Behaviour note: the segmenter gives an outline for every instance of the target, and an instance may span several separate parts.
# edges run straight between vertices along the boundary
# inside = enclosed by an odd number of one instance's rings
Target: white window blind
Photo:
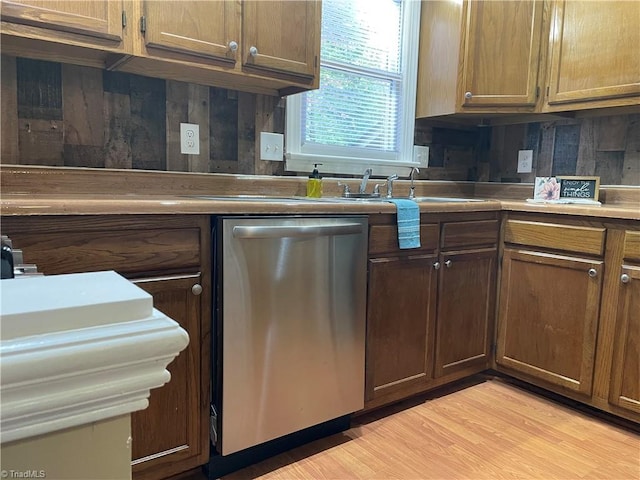
[[[361,173],[365,166],[374,167],[374,173],[385,174],[385,165],[412,164],[412,154],[415,102],[415,90],[420,2],[415,0],[323,0],[320,89],[290,97],[287,101],[287,170],[307,171],[314,162],[323,163],[325,173]]]

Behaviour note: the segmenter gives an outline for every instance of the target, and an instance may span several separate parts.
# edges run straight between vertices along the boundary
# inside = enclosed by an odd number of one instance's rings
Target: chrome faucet
[[[364,194],[365,192],[367,183],[369,178],[372,173],[372,168],[368,168],[364,171],[362,180],[359,188],[359,192],[360,194]]]
[[[415,198],[414,173],[419,173],[419,169],[416,167],[411,167],[410,178],[411,183],[410,185],[410,189],[409,198],[411,199]]]
[[[394,180],[398,179],[398,175],[397,174],[393,174],[387,178],[387,192],[386,197],[388,198],[392,198],[393,194],[393,184]]]

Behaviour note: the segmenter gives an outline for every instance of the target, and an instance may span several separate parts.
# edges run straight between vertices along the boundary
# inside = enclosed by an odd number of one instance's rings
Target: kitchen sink
[[[442,197],[435,197],[424,196],[420,197],[416,197],[412,199],[414,201],[418,203],[428,203],[432,202],[437,203],[443,203],[452,202],[456,203],[473,202],[482,202],[486,201],[482,199],[468,198]]]
[[[245,202],[249,201],[254,202],[284,203],[289,202],[315,202],[317,199],[305,197],[287,196],[256,195],[246,195],[240,194],[238,195],[184,195],[182,196],[194,199],[217,201],[241,201]]]
[[[418,203],[454,203],[477,202],[483,202],[483,199],[462,198],[448,197],[441,197],[421,196],[410,199],[407,197],[393,197],[393,199],[408,199]],[[323,197],[323,200],[338,202],[344,201],[362,203],[369,203],[373,202],[378,203],[383,202],[387,202],[391,199],[384,197]]]

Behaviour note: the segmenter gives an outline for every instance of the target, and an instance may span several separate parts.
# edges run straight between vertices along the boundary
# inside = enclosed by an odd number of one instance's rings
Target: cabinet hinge
[[[537,99],[539,98],[540,94],[540,87],[538,86],[536,86],[535,97]]]
[[[122,14],[122,28],[125,28],[127,24],[126,10],[125,12],[123,9]]]
[[[146,18],[145,16],[141,16],[140,21],[140,30],[142,34],[146,33]]]

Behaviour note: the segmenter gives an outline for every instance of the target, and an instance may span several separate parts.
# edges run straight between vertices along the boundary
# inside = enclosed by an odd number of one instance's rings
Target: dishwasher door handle
[[[363,226],[358,223],[346,223],[342,224],[329,224],[309,225],[287,226],[277,226],[273,225],[265,226],[233,226],[233,236],[236,238],[253,238],[257,239],[264,238],[277,238],[294,237],[294,238],[360,234],[363,230]]]

